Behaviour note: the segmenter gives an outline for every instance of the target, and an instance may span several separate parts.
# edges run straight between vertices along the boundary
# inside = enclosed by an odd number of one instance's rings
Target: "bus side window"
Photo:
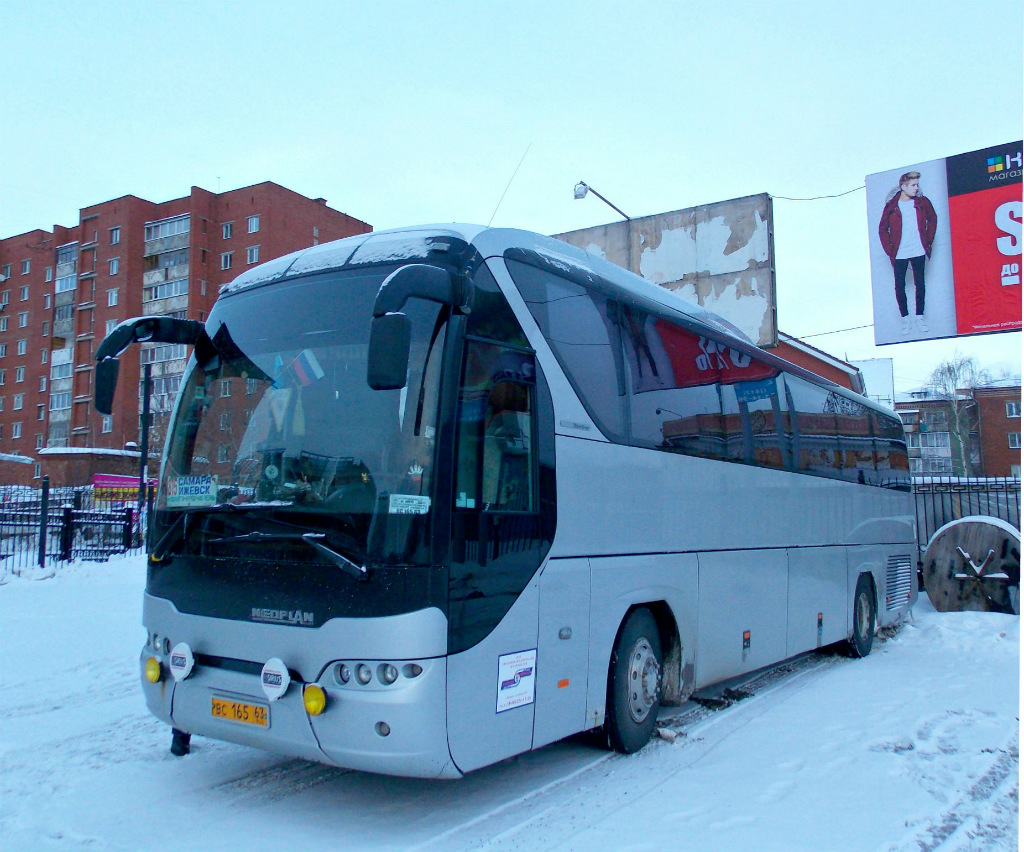
[[[535,368],[533,354],[470,338],[467,342],[459,395],[455,484],[455,509],[498,511],[536,511],[536,456],[534,434],[534,402]]]

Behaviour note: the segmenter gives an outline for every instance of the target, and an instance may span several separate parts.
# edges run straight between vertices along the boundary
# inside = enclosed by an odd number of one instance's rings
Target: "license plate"
[[[212,698],[211,715],[216,718],[262,727],[269,727],[269,719],[268,708],[264,705],[244,703],[214,697]]]

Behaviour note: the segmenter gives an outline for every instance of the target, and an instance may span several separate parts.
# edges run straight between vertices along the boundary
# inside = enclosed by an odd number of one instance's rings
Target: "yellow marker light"
[[[151,656],[146,659],[144,670],[147,681],[154,684],[160,681],[163,675],[161,663],[157,658]]]
[[[311,716],[318,716],[325,710],[327,701],[325,692],[320,686],[313,684],[309,684],[304,687],[303,692],[303,701],[306,712]]]

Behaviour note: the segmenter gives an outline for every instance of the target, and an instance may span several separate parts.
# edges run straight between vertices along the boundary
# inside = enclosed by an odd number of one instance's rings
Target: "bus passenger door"
[[[586,728],[586,707],[588,676],[591,577],[589,560],[584,558],[550,560],[542,572],[539,583],[539,628],[538,635],[536,701],[533,744],[534,748],[556,741]]]

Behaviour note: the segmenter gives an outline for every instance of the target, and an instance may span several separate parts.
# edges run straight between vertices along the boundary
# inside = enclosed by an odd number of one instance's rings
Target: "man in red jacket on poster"
[[[915,315],[918,332],[928,332],[928,327],[924,319],[925,307],[925,260],[929,258],[936,231],[937,218],[933,205],[920,191],[920,172],[912,171],[902,175],[899,182],[900,190],[889,199],[883,210],[878,231],[883,248],[893,265],[897,303],[902,317],[901,335],[909,334],[911,327],[906,292],[906,274],[909,265],[912,271],[916,294]]]

